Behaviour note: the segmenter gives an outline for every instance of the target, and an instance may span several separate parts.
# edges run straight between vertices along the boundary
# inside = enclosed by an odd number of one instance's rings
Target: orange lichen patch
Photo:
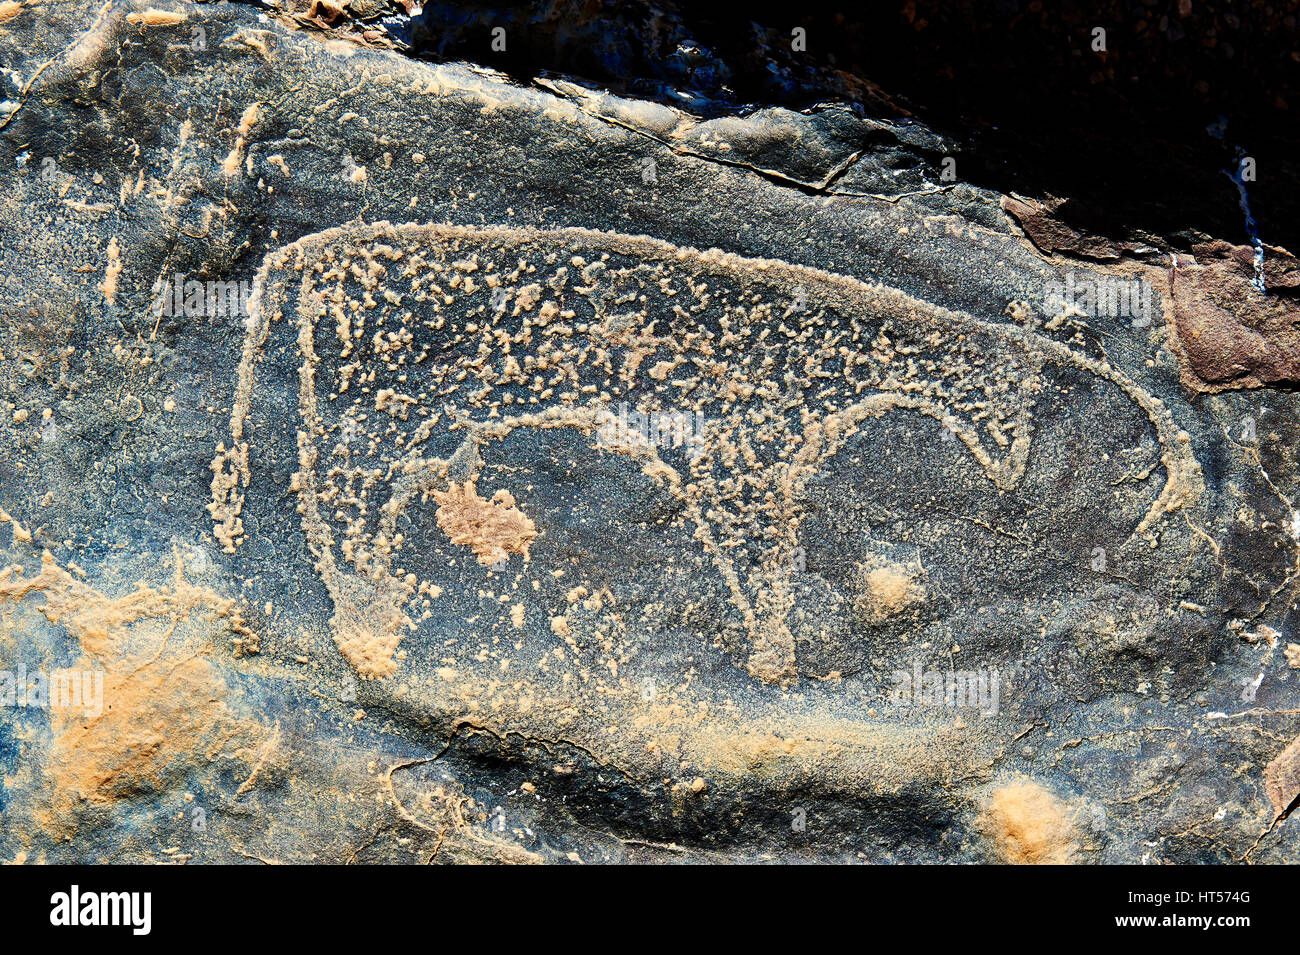
[[[3,23],[17,16],[21,12],[23,4],[14,0],[3,0],[0,4],[0,23]]]
[[[111,597],[73,576],[45,552],[39,573],[24,577],[21,565],[0,569],[0,603],[16,603],[36,594],[45,598],[38,611],[79,640],[83,654],[79,669],[99,671],[103,677],[103,698],[95,709],[59,708],[50,710],[54,737],[45,771],[51,779],[55,820],[80,803],[103,804],[137,793],[163,791],[169,783],[212,761],[233,742],[236,756],[252,750],[263,731],[261,725],[232,717],[226,705],[227,687],[202,650],[176,634],[180,626],[220,621],[229,632],[249,635],[234,602],[184,580],[180,559],[171,585],[160,589],[142,583],[123,596]]]
[[[1070,864],[1077,850],[1075,829],[1066,806],[1054,795],[1037,783],[1026,781],[1009,784],[994,791],[983,818],[984,828],[991,838],[1004,861],[1014,864]]]
[[[483,565],[491,565],[508,558],[510,554],[528,555],[529,544],[538,535],[533,521],[517,508],[514,497],[506,490],[498,490],[489,501],[478,494],[473,480],[460,485],[453,482],[447,492],[434,491],[433,497],[440,505],[436,513],[437,522],[453,544],[470,547]]]

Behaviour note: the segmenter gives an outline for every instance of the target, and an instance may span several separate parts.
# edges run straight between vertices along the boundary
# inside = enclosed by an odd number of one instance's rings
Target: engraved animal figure
[[[986,321],[919,300],[897,290],[806,267],[678,247],[649,238],[591,231],[380,223],[347,225],[305,237],[268,255],[255,283],[230,429],[213,462],[212,511],[217,537],[232,552],[243,534],[240,513],[249,480],[248,418],[270,331],[284,323],[297,331],[299,469],[293,480],[305,532],[334,605],[334,640],[362,677],[388,676],[419,581],[395,573],[405,541],[396,522],[409,503],[475,479],[491,446],[519,428],[574,428],[598,438],[599,448],[634,459],[684,505],[681,514],[724,580],[749,636],[748,672],[763,682],[785,684],[795,678],[794,640],[788,625],[803,486],[866,420],[903,408],[928,416],[959,439],[998,489],[1014,488],[1025,473],[1033,432],[1033,413],[1047,362],[1077,368],[1115,384],[1148,417],[1155,431],[1165,472],[1163,489],[1132,533],[1148,539],[1161,515],[1194,501],[1203,485],[1188,441],[1162,403],[1114,367],[1027,326]],[[610,426],[628,406],[645,415],[691,415],[691,441],[646,441],[643,433]]]

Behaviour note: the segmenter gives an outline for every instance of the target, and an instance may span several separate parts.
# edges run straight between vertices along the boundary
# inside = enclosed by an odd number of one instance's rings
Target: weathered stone
[[[0,856],[31,861],[794,860],[1109,862],[1296,861],[1296,836],[1276,819],[1280,744],[1300,732],[1286,651],[1300,566],[1295,393],[1267,386],[1291,380],[1258,351],[1189,349],[1179,297],[1203,294],[1238,327],[1290,341],[1278,291],[1256,313],[1131,242],[1103,264],[1076,247],[1036,247],[1003,212],[1003,195],[943,178],[944,136],[838,106],[704,117],[551,79],[530,87],[478,66],[423,63],[381,46],[333,4],[278,14],[248,6],[77,2],[22,8],[1,23],[0,163],[13,170],[0,205],[0,514],[0,669],[25,672],[0,720]],[[102,679],[102,706],[40,704],[26,677],[57,672]],[[1213,395],[1186,386],[1188,361],[1201,381],[1233,386]]]

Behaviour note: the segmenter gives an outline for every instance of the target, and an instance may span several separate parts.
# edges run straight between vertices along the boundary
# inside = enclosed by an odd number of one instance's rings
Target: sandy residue
[[[822,736],[800,735],[779,735],[771,730],[758,731],[750,728],[734,729],[727,727],[720,730],[708,732],[697,729],[688,742],[701,752],[700,763],[717,771],[735,775],[772,772],[774,768],[787,763],[807,770],[821,760],[840,758],[852,747],[825,735],[826,727],[817,727]]]
[[[222,443],[210,465],[213,476],[210,486],[213,500],[206,506],[214,522],[214,535],[227,553],[234,553],[237,545],[244,532],[241,514],[243,499],[240,486],[247,486],[249,480],[248,457],[248,446],[244,442],[227,451]]]
[[[32,594],[44,595],[44,604],[39,610],[51,623],[65,627],[80,640],[83,651],[94,656],[108,656],[119,649],[119,641],[127,627],[155,618],[184,617],[203,611],[220,620],[233,633],[245,635],[249,632],[234,601],[220,596],[207,588],[194,585],[184,578],[179,560],[171,586],[162,590],[142,583],[126,595],[108,598],[58,565],[47,550],[43,553],[40,573],[25,578],[22,564],[0,569],[0,604],[20,600]]]
[[[53,738],[45,772],[51,783],[52,825],[71,824],[65,815],[80,805],[102,805],[143,792],[156,792],[223,755],[237,760],[254,751],[265,731],[258,723],[235,718],[227,708],[227,686],[206,654],[212,626],[243,637],[249,634],[234,602],[184,579],[179,558],[171,584],[160,588],[141,583],[123,595],[109,596],[62,567],[45,551],[39,572],[29,575],[20,564],[0,569],[0,605],[17,604],[37,595],[44,599],[35,609],[78,640],[83,656],[72,668],[103,674],[103,700],[98,712],[64,708],[51,708]]]
[[[405,592],[389,578],[382,578],[377,584],[357,576],[340,574],[331,563],[322,567],[334,598],[335,612],[331,620],[334,640],[345,659],[363,679],[382,679],[396,672],[394,654],[400,642],[402,629],[410,623],[398,604]]]
[[[208,661],[198,656],[179,661],[172,659],[141,663],[138,670],[114,672],[106,676],[103,688],[106,707],[100,716],[88,719],[77,712],[54,711],[56,732],[47,770],[58,791],[68,798],[102,804],[141,791],[162,791],[169,780],[178,778],[195,765],[212,760],[228,740],[253,731],[253,726],[231,719],[226,706],[226,686]]]
[[[244,111],[238,128],[234,146],[222,163],[223,174],[228,178],[235,175],[243,162],[249,135],[261,117],[261,102],[253,102]]]
[[[433,855],[443,861],[459,864],[539,864],[545,861],[543,854],[522,848],[493,830],[487,813],[490,808],[479,803],[456,782],[441,782],[430,785],[406,781],[411,769],[422,766],[427,760],[418,759],[401,762],[389,767],[384,777],[387,794],[397,814],[407,823],[437,836],[437,846]]]
[[[491,565],[508,558],[511,553],[527,556],[530,543],[537,535],[535,524],[516,505],[515,498],[507,491],[498,489],[489,501],[478,494],[474,480],[459,485],[453,482],[446,492],[435,491],[433,496],[440,506],[436,513],[437,522],[453,544],[470,547],[483,565]]]
[[[861,618],[870,623],[878,623],[889,619],[924,601],[926,594],[925,588],[917,579],[916,571],[905,565],[883,559],[873,559],[858,565],[856,575],[857,593],[854,600],[854,609]]]
[[[14,540],[23,543],[29,543],[32,539],[32,535],[29,529],[25,527],[15,518],[0,506],[0,524],[10,524]]]
[[[187,14],[154,8],[148,8],[142,11],[134,12],[127,15],[128,22],[149,27],[175,26],[187,20]]]
[[[1003,860],[1013,864],[1070,864],[1077,851],[1076,831],[1066,805],[1047,789],[1032,781],[1021,781],[1006,785],[994,791],[982,818],[983,827]]]
[[[110,241],[107,251],[107,260],[104,280],[99,287],[104,297],[110,304],[114,302],[118,287],[118,279],[123,268],[121,260],[121,252],[119,242],[115,236]]]

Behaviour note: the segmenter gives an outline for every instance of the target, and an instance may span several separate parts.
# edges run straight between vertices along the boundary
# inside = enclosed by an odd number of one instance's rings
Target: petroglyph
[[[405,567],[404,555],[441,545],[401,523],[413,506],[436,498],[446,508],[459,487],[473,486],[496,444],[520,429],[577,429],[605,452],[628,457],[682,505],[676,516],[716,567],[749,636],[748,673],[765,683],[788,684],[796,677],[794,641],[786,621],[794,603],[791,578],[805,486],[867,421],[899,409],[925,415],[957,437],[997,490],[1012,490],[1026,474],[1046,364],[1067,366],[1112,383],[1148,418],[1160,447],[1164,486],[1129,538],[1156,543],[1155,526],[1164,514],[1194,503],[1203,489],[1199,466],[1164,405],[1117,369],[1026,324],[992,322],[929,304],[890,288],[787,263],[677,247],[654,239],[601,232],[378,223],[344,226],[308,236],[268,254],[254,286],[228,441],[217,448],[210,506],[218,539],[233,552],[244,534],[241,512],[261,438],[250,430],[262,361],[297,364],[297,471],[290,482],[317,567],[334,604],[334,639],[349,662],[365,678],[391,675],[403,628],[417,629],[408,609],[430,586]],[[520,488],[491,488],[516,537],[511,545],[474,548],[494,560],[527,560],[528,540],[547,531]],[[642,416],[690,416],[696,432],[687,446],[610,428],[628,406]]]

